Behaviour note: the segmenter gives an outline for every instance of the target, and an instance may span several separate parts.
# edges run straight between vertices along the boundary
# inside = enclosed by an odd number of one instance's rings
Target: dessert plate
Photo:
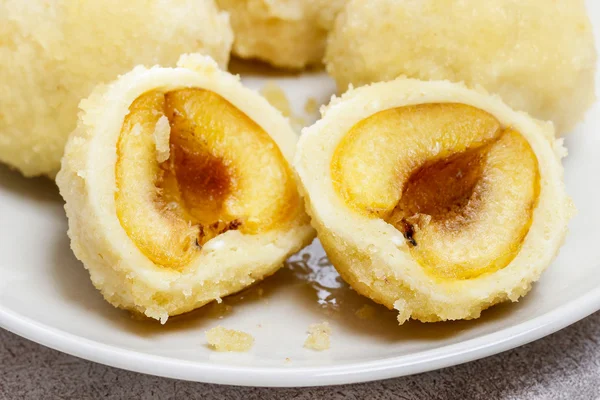
[[[395,314],[356,294],[339,277],[326,258],[318,241],[290,259],[285,268],[264,282],[245,291],[191,313],[170,319],[164,326],[154,321],[138,320],[106,303],[90,282],[87,273],[69,249],[63,203],[54,184],[46,179],[26,179],[4,167],[0,170],[0,326],[36,342],[79,357],[125,369],[167,377],[214,383],[261,386],[309,386],[349,383],[388,378],[441,368],[488,356],[546,336],[600,309],[600,187],[597,176],[600,169],[600,104],[596,104],[579,127],[565,139],[570,155],[565,161],[567,187],[579,210],[570,227],[570,233],[560,254],[528,296],[518,303],[501,305],[484,312],[480,320],[429,324],[411,322],[398,327]],[[335,89],[331,80],[320,71],[292,76],[244,65],[234,65],[249,86],[259,89],[268,81],[274,81],[285,90],[291,101],[295,120],[311,123],[317,116],[313,107],[305,107],[309,98],[320,104],[326,103]],[[207,347],[204,332],[217,325],[249,332],[256,338],[254,346],[249,353],[217,353]],[[321,353],[303,348],[308,325],[327,320],[332,327],[331,348]],[[588,5],[596,30],[596,41],[600,44],[600,4],[589,0]]]

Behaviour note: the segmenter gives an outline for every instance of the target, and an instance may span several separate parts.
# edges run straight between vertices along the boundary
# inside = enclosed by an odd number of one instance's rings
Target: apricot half
[[[117,147],[116,177],[117,185],[116,199],[117,213],[124,228],[142,252],[158,265],[174,268],[184,267],[207,241],[220,234],[232,229],[251,234],[266,231],[286,222],[298,207],[299,199],[290,169],[276,144],[264,130],[235,107],[216,93],[200,89],[181,89],[165,93],[155,91],[144,94],[133,102],[125,119]],[[169,123],[169,157],[161,163],[157,161],[155,126],[165,117]]]
[[[184,313],[239,290],[276,272],[287,257],[311,241],[314,235],[297,190],[290,162],[295,150],[297,136],[285,118],[257,93],[243,87],[238,78],[220,70],[212,59],[198,55],[183,55],[177,68],[136,68],[109,85],[98,87],[88,99],[83,100],[78,128],[69,138],[57,183],[65,200],[72,250],[89,271],[93,283],[114,306],[138,312],[165,322],[169,316]]]
[[[486,112],[461,104],[426,104],[383,111],[361,121],[352,128],[337,147],[332,162],[332,178],[336,189],[348,205],[370,217],[383,218],[402,232],[410,246],[413,257],[431,274],[438,277],[467,279],[503,268],[515,257],[528,230],[539,191],[539,176],[537,159],[527,141],[517,131],[502,128],[498,120]]]
[[[445,81],[421,81],[404,78],[357,88],[332,101],[319,121],[305,130],[298,146],[295,165],[318,236],[331,261],[342,277],[358,292],[388,307],[398,309],[400,323],[412,318],[424,321],[477,318],[484,309],[507,300],[515,301],[526,294],[556,254],[564,238],[573,209],[564,187],[561,159],[565,153],[561,143],[555,139],[552,126],[511,109],[497,97]]]

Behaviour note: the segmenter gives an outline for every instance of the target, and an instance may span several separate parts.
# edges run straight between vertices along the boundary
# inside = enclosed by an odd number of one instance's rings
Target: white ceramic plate
[[[457,364],[494,354],[540,338],[579,320],[600,308],[600,186],[597,176],[600,172],[600,106],[596,104],[583,124],[566,139],[570,154],[566,162],[566,178],[568,189],[579,209],[579,215],[572,221],[570,234],[559,256],[530,294],[518,304],[501,305],[487,311],[477,321],[430,324],[411,322],[399,327],[393,313],[374,305],[374,316],[364,321],[354,313],[370,301],[357,295],[346,286],[328,263],[318,242],[291,259],[287,267],[265,282],[243,293],[226,299],[224,305],[210,305],[193,313],[172,319],[164,326],[154,322],[134,320],[127,313],[108,306],[90,283],[87,273],[70,252],[62,201],[53,183],[44,179],[29,180],[0,167],[0,282],[0,326],[44,345],[90,360],[126,369],[163,376],[204,382],[262,386],[296,386],[350,383],[407,375]],[[306,99],[311,95],[323,104],[334,90],[332,82],[321,73],[289,78],[275,74],[265,78],[246,71],[245,81],[257,89],[268,79],[277,81],[288,93],[298,114],[302,112]],[[249,332],[255,337],[255,345],[249,353],[215,353],[206,346],[204,331],[219,324]],[[302,348],[308,324],[328,320],[333,328],[331,349],[322,353]],[[600,4],[588,1],[596,27],[600,29]]]

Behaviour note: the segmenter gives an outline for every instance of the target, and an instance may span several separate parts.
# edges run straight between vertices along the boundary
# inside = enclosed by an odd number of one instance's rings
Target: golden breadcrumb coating
[[[230,13],[232,26],[235,33],[235,39],[233,47],[233,53],[242,58],[259,59],[278,67],[300,69],[310,65],[321,63],[325,47],[325,40],[337,14],[348,0],[217,0],[218,6]]]
[[[118,0],[88,1],[0,0],[0,125],[0,161],[20,170],[26,176],[44,175],[54,176],[60,167],[60,161],[67,138],[76,125],[78,102],[89,94],[96,84],[110,81],[139,64],[174,66],[181,53],[198,52],[212,56],[222,67],[227,64],[233,37],[227,14],[217,10],[214,0],[132,0],[123,2]]]
[[[585,112],[594,101],[594,73],[596,66],[596,54],[592,29],[583,0],[493,0],[489,1],[471,0],[373,0],[369,1],[351,0],[338,18],[330,36],[325,59],[328,71],[336,80],[342,92],[351,82],[355,87],[368,83],[393,79],[400,76],[425,80],[447,80],[466,83],[470,87],[481,86],[490,92],[499,94],[512,108],[525,111],[537,119],[554,121],[558,134],[567,132],[583,119]]]
[[[426,322],[478,318],[484,309],[503,301],[516,301],[527,293],[556,255],[564,239],[574,208],[565,190],[561,160],[567,153],[561,141],[555,138],[552,124],[534,120],[525,113],[513,111],[497,96],[446,81],[422,81],[401,78],[351,90],[322,109],[322,119],[304,130],[299,142],[294,165],[299,176],[308,211],[327,255],[340,274],[358,293],[399,312],[398,321],[402,323],[411,318]],[[435,259],[446,261],[454,257],[468,266],[452,263],[447,271],[422,256],[425,250]],[[459,150],[465,134],[474,137],[472,150]],[[489,253],[505,240],[512,255]],[[407,159],[424,152],[431,158],[420,165]],[[397,223],[394,215],[411,212],[411,208],[417,208],[417,213]],[[380,203],[380,208],[363,208],[358,202],[366,199],[368,205]],[[345,193],[338,189],[343,182],[355,182]],[[337,164],[347,153],[353,153],[352,162]],[[413,170],[407,185],[399,175]],[[392,197],[391,208],[385,209],[388,188]],[[490,261],[491,265],[478,265],[472,258]],[[363,142],[357,132],[365,129],[367,133]],[[472,193],[463,202],[460,191]],[[457,189],[454,193],[443,188],[446,184]],[[527,165],[514,161],[527,157]],[[436,206],[449,197],[448,205]],[[428,234],[443,239],[430,241]],[[352,176],[343,175],[346,170],[354,171]],[[441,175],[447,183],[435,182]]]
[[[315,236],[298,194],[290,163],[295,151],[297,138],[284,117],[257,93],[242,86],[238,77],[219,70],[217,64],[208,57],[195,54],[182,56],[177,68],[137,67],[109,85],[101,85],[81,104],[82,110],[77,128],[69,138],[57,180],[69,222],[69,235],[73,251],[89,272],[93,283],[113,306],[137,312],[165,322],[169,316],[184,313],[243,289],[277,271],[286,258],[310,242]],[[169,132],[168,125],[160,127],[164,116],[170,124],[170,152],[165,152],[164,135]]]
[[[254,343],[254,339],[252,335],[238,330],[227,329],[221,326],[217,326],[205,332],[206,338],[210,346],[215,350],[221,352],[246,352],[250,350]]]

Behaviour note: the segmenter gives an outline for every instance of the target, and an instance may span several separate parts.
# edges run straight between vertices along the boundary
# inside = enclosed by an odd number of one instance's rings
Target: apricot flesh
[[[243,233],[255,234],[275,229],[291,217],[299,202],[291,171],[277,144],[262,128],[224,98],[213,92],[201,89],[180,89],[167,92],[154,91],[144,94],[133,102],[124,121],[117,146],[116,178],[117,190],[115,197],[118,219],[128,235],[140,250],[155,264],[179,270],[189,263],[207,241],[229,230],[239,230]],[[168,158],[160,163],[157,158],[158,144],[153,134],[161,118],[167,118],[170,126]]]
[[[396,227],[404,236],[412,256],[427,273],[438,279],[470,279],[505,268],[518,253],[531,224],[533,212],[539,195],[539,179],[538,161],[530,145],[519,132],[510,128],[503,128],[496,118],[486,112],[467,105],[445,103],[410,106],[383,111],[359,122],[345,136],[335,150],[331,165],[332,178],[335,190],[349,207],[370,218],[380,218]]]

